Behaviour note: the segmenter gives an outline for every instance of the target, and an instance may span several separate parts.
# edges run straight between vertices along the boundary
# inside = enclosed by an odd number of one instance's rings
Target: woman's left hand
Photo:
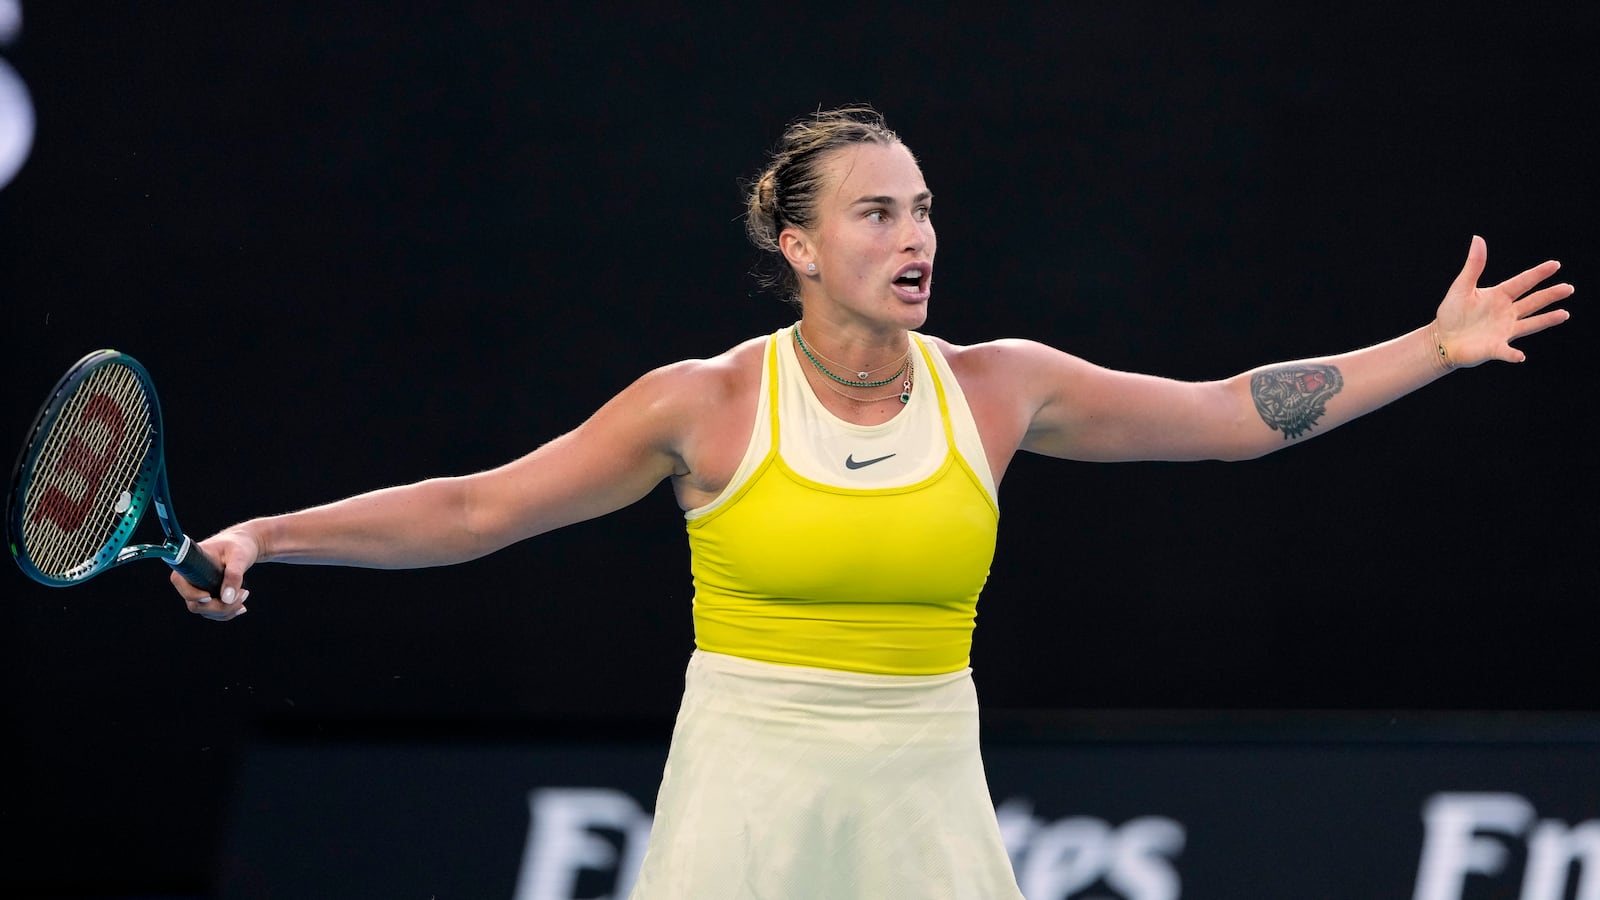
[[[1544,310],[1551,304],[1569,297],[1575,291],[1572,285],[1563,283],[1535,289],[1559,269],[1560,264],[1552,259],[1491,287],[1477,286],[1487,259],[1486,244],[1481,237],[1473,236],[1465,265],[1439,307],[1436,320],[1436,337],[1442,352],[1441,362],[1450,367],[1473,367],[1491,359],[1513,362],[1523,362],[1527,356],[1509,342],[1564,322],[1571,315],[1566,309]]]

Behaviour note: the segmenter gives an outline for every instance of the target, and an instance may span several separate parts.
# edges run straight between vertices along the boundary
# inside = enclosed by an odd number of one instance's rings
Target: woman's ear
[[[817,273],[814,247],[808,236],[797,228],[790,227],[783,229],[778,238],[779,247],[786,260],[797,272],[800,277]]]

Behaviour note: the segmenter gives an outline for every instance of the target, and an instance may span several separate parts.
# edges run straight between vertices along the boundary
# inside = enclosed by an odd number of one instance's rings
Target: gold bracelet
[[[1456,366],[1450,359],[1448,351],[1439,333],[1438,327],[1435,325],[1434,334],[1434,339],[1439,361],[1445,371],[1453,370]]]

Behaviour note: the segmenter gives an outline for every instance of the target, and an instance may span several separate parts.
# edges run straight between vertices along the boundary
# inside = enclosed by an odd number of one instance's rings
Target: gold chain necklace
[[[825,361],[847,371],[851,368],[828,358],[812,348],[804,337],[798,322],[795,326],[796,343],[811,363],[821,372],[832,380],[853,387],[875,387],[890,383],[897,379],[909,363],[911,350],[909,340],[907,349],[899,358],[874,368],[856,372],[856,377],[862,384],[855,384],[839,376],[821,363]],[[868,381],[870,375],[896,365],[901,367],[894,374],[880,381]]]
[[[823,386],[840,396],[857,403],[871,403],[894,398],[906,405],[909,401],[914,379],[915,366],[914,361],[909,358],[909,349],[905,364],[905,378],[902,383],[900,393],[883,395],[874,397],[862,397],[843,391],[824,381]]]

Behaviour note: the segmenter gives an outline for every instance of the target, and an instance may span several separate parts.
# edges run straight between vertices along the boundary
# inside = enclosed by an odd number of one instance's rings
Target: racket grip
[[[176,572],[191,583],[216,595],[222,584],[222,569],[209,555],[185,535],[183,550],[176,560],[168,563]]]

